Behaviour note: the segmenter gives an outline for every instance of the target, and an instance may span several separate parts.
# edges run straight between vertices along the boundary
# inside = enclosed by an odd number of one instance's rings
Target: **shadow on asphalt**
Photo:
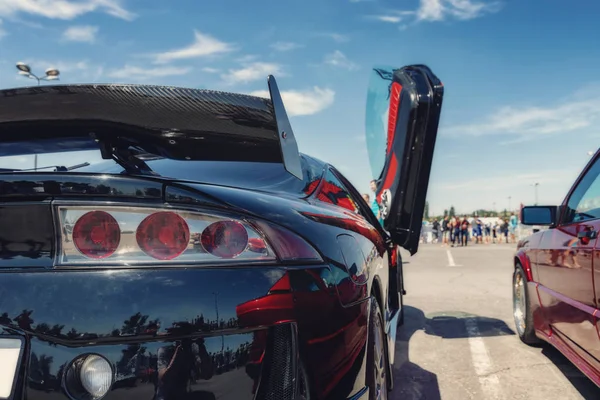
[[[490,337],[512,335],[516,334],[504,321],[492,318],[482,317],[471,314],[459,312],[443,312],[439,313],[431,314],[425,318],[424,329],[427,334],[441,337],[447,339],[467,338],[473,334],[469,335],[465,322],[468,320],[475,322],[477,332],[479,337]]]
[[[503,336],[516,334],[502,321],[497,319],[482,317],[470,314],[458,312],[437,313],[426,316],[421,310],[410,306],[404,306],[405,311],[405,324],[397,329],[396,356],[394,371],[394,392],[390,399],[417,400],[441,400],[437,375],[409,361],[409,341],[414,333],[421,330],[430,335],[436,336],[447,339],[467,338],[474,333],[468,334],[466,322],[468,320],[475,322],[478,336],[483,337]]]
[[[414,333],[424,328],[426,319],[422,311],[413,307],[408,306],[404,306],[404,325],[398,328],[395,352],[394,372],[393,376],[394,380],[394,390],[390,397],[391,400],[399,399],[408,400],[441,400],[437,376],[433,373],[422,368],[409,360],[409,341]]]
[[[600,398],[600,389],[590,380],[584,375],[564,356],[554,347],[548,344],[542,344],[542,354],[548,358],[556,366],[572,385],[581,395],[585,399],[596,399]]]

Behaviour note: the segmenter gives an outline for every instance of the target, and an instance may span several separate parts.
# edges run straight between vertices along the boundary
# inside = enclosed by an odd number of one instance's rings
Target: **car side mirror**
[[[558,211],[558,207],[554,206],[527,206],[522,208],[521,215],[521,223],[524,225],[553,226],[556,224]]]

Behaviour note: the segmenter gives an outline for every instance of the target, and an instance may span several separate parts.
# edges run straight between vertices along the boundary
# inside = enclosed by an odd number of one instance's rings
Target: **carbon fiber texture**
[[[176,159],[260,159],[265,161],[278,162],[281,158],[276,120],[270,100],[252,96],[216,91],[157,86],[107,84],[103,85],[64,85],[21,88],[0,91],[0,142],[20,141],[25,140],[22,135],[35,139],[81,136],[89,135],[91,130],[101,138],[115,139],[126,136],[135,145],[147,146],[150,152]],[[219,146],[232,146],[230,151],[237,152],[236,156],[228,157],[218,153]],[[242,151],[254,151],[262,154],[256,156],[240,154]],[[32,124],[44,125],[38,129],[31,129]],[[26,125],[28,129],[18,129]],[[78,123],[80,128],[73,129]]]

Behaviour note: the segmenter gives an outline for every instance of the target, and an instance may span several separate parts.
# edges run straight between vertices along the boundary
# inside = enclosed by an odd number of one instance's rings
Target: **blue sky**
[[[264,1],[222,0],[218,2],[179,0],[170,3],[152,0],[0,0],[0,88],[29,85],[33,82],[16,74],[15,62],[26,61],[40,74],[49,66],[60,68],[62,83],[111,82],[166,84],[261,94],[266,88],[266,74],[273,73],[279,81],[301,151],[334,164],[364,193],[371,177],[364,138],[364,109],[370,69],[373,65],[401,66],[412,63],[428,64],[445,84],[446,92],[429,193],[432,211],[439,212],[453,204],[461,213],[482,207],[502,209],[512,205],[534,202],[533,183],[538,182],[540,203],[560,203],[574,179],[600,143],[600,91],[597,17],[600,13],[600,2],[581,0],[576,4],[559,0],[503,1],[471,0],[344,0]],[[0,166],[25,167],[33,165],[30,157],[0,161]],[[55,164],[57,159],[42,155],[38,164]],[[71,158],[75,163],[87,156]]]

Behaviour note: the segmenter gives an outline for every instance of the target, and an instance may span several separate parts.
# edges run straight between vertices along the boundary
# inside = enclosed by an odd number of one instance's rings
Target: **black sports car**
[[[367,100],[367,142],[374,173],[379,173],[377,191],[384,227],[354,187],[332,166],[300,153],[274,78],[269,76],[270,99],[213,91],[138,85],[65,85],[0,90],[0,156],[61,153],[61,165],[43,170],[0,170],[0,399],[19,400],[175,399],[272,400],[303,399],[386,399],[391,386],[396,327],[402,320],[402,272],[398,246],[416,253],[443,94],[442,84],[426,66],[417,65],[394,69],[374,68]],[[95,150],[104,161],[69,167],[69,153]]]

